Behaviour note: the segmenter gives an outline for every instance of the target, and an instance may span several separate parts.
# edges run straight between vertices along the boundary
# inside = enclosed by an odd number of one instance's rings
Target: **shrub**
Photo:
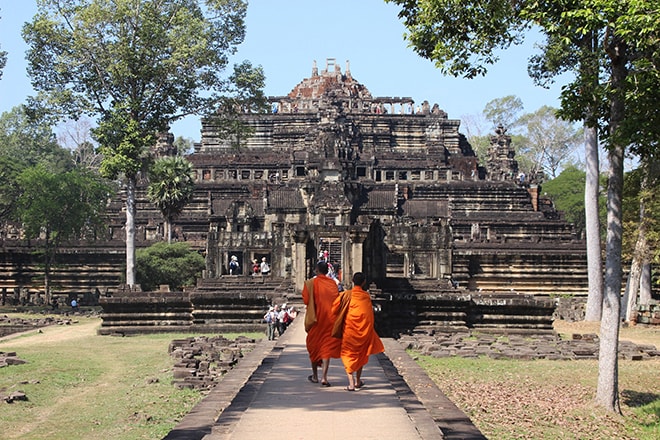
[[[168,284],[172,290],[182,290],[184,286],[191,286],[195,284],[197,278],[201,276],[202,271],[205,267],[205,258],[197,252],[190,249],[187,243],[173,243],[159,242],[147,248],[136,250],[136,282],[141,285],[143,290],[148,291],[157,290],[159,285]]]

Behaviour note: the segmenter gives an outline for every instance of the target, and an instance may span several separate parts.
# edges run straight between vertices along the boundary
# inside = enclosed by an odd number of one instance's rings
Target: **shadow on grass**
[[[660,395],[658,394],[646,392],[641,392],[630,390],[623,390],[621,393],[622,402],[628,406],[632,408],[640,407],[648,405],[654,403],[658,403],[658,407],[657,411],[660,411]]]

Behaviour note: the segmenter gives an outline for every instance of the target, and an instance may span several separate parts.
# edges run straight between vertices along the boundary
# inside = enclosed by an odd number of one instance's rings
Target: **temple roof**
[[[315,60],[312,71],[312,76],[305,79],[296,86],[287,96],[293,100],[300,99],[318,99],[325,96],[333,95],[337,97],[350,98],[358,98],[368,100],[372,98],[371,94],[365,86],[354,80],[350,72],[349,63],[347,60],[346,72],[342,74],[340,66],[336,63],[334,58],[328,58],[326,61],[326,68],[319,73]]]

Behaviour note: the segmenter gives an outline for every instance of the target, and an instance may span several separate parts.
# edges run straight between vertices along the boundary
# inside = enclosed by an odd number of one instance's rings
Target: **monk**
[[[365,290],[367,285],[366,276],[361,272],[356,272],[352,279],[354,287],[350,290],[350,301],[344,323],[340,354],[348,379],[347,391],[353,391],[357,388],[361,388],[365,384],[361,379],[363,368],[368,362],[370,355],[384,352],[384,346],[374,328],[374,314],[370,294]],[[333,310],[336,315],[340,312],[341,297],[337,297],[333,305]]]
[[[308,376],[309,382],[319,383],[318,372],[318,367],[322,366],[322,376],[321,385],[327,387],[331,386],[327,376],[331,358],[340,358],[341,339],[331,337],[331,334],[335,319],[332,309],[333,302],[339,296],[338,287],[335,281],[328,276],[328,264],[324,261],[319,261],[316,266],[316,276],[311,280],[305,282],[302,292],[302,297],[305,305],[309,305],[310,295],[308,288],[308,283],[313,283],[313,292],[317,322],[307,331],[306,344],[312,368],[312,375]]]

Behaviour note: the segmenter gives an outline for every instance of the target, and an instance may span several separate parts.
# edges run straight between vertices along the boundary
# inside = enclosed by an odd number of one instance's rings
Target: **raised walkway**
[[[263,340],[239,362],[236,368],[227,373],[219,383],[163,440],[261,440],[272,437],[291,439],[315,440],[378,439],[393,438],[398,440],[465,439],[486,439],[465,414],[448,399],[395,340],[383,338],[386,353],[372,356],[363,373],[364,387],[354,392],[344,390],[347,380],[340,359],[332,359],[329,374],[330,387],[322,387],[306,380],[311,371],[305,345],[304,318],[300,315],[281,338],[275,341]]]

